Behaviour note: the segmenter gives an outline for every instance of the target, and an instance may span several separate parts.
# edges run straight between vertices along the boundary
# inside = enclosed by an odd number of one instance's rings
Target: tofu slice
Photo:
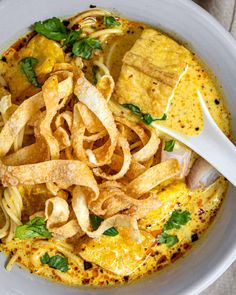
[[[19,64],[20,60],[26,57],[33,57],[38,59],[38,63],[35,68],[36,75],[40,83],[44,83],[45,79],[46,79],[56,63],[60,63],[64,62],[64,54],[63,50],[57,42],[48,39],[40,35],[35,35],[29,42],[29,43],[17,52],[13,49],[10,50],[7,55],[7,70],[4,77],[10,89],[12,96],[13,100],[20,97],[23,100],[25,96],[28,97],[34,94],[39,91],[39,89],[30,84],[30,83],[24,74],[23,74]]]
[[[126,53],[123,59],[123,64],[120,75],[118,79],[114,95],[114,98],[120,103],[131,103],[139,106],[144,113],[149,113],[155,116],[161,116],[168,111],[168,109],[176,88],[181,79],[187,70],[187,62],[190,52],[182,46],[167,36],[153,29],[146,29],[132,47],[131,50]]]
[[[146,256],[146,250],[154,241],[154,237],[150,234],[146,232],[142,231],[143,239],[142,243],[138,244],[134,241],[132,239],[129,234],[128,229],[123,228],[119,228],[119,233],[117,236],[111,237],[103,235],[103,236],[97,239],[89,239],[81,245],[79,251],[79,255],[85,260],[98,265],[107,270],[119,275],[129,275],[134,272],[136,268],[142,265],[145,260]]]

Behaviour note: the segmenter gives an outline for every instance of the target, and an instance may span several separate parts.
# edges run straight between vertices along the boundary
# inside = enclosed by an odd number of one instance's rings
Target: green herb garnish
[[[65,40],[64,41],[63,46],[66,47],[70,46],[72,47],[75,42],[78,41],[79,38],[82,31],[83,30],[78,30],[80,31],[69,31],[67,35]]]
[[[53,236],[52,235],[48,230],[46,227],[46,224],[44,219],[40,217],[36,217],[34,218],[23,225],[17,226],[15,234],[15,237],[21,239],[26,239],[30,238],[39,237],[51,238]]]
[[[39,21],[34,24],[34,30],[38,33],[52,40],[57,41],[65,40],[66,39],[68,34],[68,30],[60,19],[56,17],[53,17],[53,18],[45,20],[46,21]]]
[[[164,231],[166,231],[174,228],[179,229],[184,225],[188,223],[191,219],[191,215],[189,211],[174,210],[171,215],[169,219],[164,225]]]
[[[140,117],[142,113],[141,112],[140,108],[137,106],[133,104],[125,103],[126,104],[122,104],[122,106],[131,111],[136,115],[140,115]]]
[[[83,38],[73,44],[73,46],[72,51],[75,56],[79,56],[85,59],[90,59],[92,55],[94,49],[101,49],[101,43],[99,40],[92,38]]]
[[[167,119],[167,115],[165,114],[161,117],[154,117],[150,114],[146,113],[148,114],[143,114],[142,116],[142,120],[148,125],[150,125],[152,122],[157,121],[163,121]]]
[[[183,225],[187,224],[188,221],[191,220],[191,214],[186,209],[185,211],[179,210],[174,210],[171,215],[169,219],[164,225],[164,232],[160,235],[159,235],[157,239],[160,244],[165,244],[169,247],[171,247],[180,241],[176,235],[171,235],[167,233],[168,230],[175,229],[173,228],[180,229]]]
[[[161,244],[165,244],[169,247],[171,247],[175,245],[175,244],[179,242],[179,240],[177,236],[175,235],[169,235],[169,234],[165,232],[163,233],[162,234],[158,236],[158,242]]]
[[[134,113],[132,114],[134,114],[140,117],[140,118],[145,124],[149,125],[154,121],[158,121],[156,120],[162,121],[160,120],[165,120],[167,119],[167,115],[165,114],[161,117],[154,117],[150,114],[146,113],[147,114],[142,113],[139,107],[133,104],[127,103],[123,104],[122,105],[122,106],[128,109]]]
[[[98,71],[98,67],[97,66],[93,66],[92,69],[93,80],[93,84],[96,85],[98,81],[97,76]]]
[[[174,148],[175,144],[175,140],[168,140],[170,141],[165,141],[165,145],[164,150],[170,152],[172,152]]]
[[[21,70],[25,75],[30,83],[36,87],[38,87],[40,88],[41,86],[38,81],[36,76],[34,68],[37,63],[38,63],[38,59],[37,59],[33,57],[24,57],[19,63]]]
[[[111,27],[117,27],[121,26],[121,23],[116,20],[113,16],[104,16],[103,20],[104,26],[108,28]]]
[[[91,214],[90,217],[91,223],[93,230],[97,230],[100,225],[104,219],[94,214]],[[109,236],[115,236],[119,234],[119,232],[115,229],[117,228],[112,227],[108,229],[102,234]]]
[[[57,269],[61,271],[62,272],[67,272],[69,270],[68,263],[68,258],[67,258],[63,256],[59,255],[51,256],[51,258],[47,252],[46,252],[40,259],[43,264],[47,264],[51,267],[55,269]]]

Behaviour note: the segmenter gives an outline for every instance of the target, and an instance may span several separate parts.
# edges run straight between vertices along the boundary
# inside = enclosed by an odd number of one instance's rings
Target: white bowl
[[[234,133],[236,129],[236,109],[235,105],[236,69],[236,41],[206,12],[189,0],[69,0],[0,0],[0,40],[2,50],[24,32],[35,21],[55,16],[68,16],[88,8],[91,3],[109,9],[114,9],[128,18],[139,20],[150,24],[154,26],[163,28],[167,31],[175,33],[190,44],[194,51],[209,65],[221,82],[228,101],[228,105],[232,115]],[[198,294],[217,279],[231,264],[236,259],[236,208],[235,189],[231,187],[223,206],[218,215],[217,221],[208,232],[202,242],[183,259],[181,259],[165,270],[128,286],[109,289],[79,289],[51,283],[46,280],[28,273],[15,266],[12,272],[7,273],[4,268],[5,256],[0,255],[0,295],[21,295],[82,294],[119,294],[140,295],[145,294],[150,295],[159,294],[164,295],[189,294]]]

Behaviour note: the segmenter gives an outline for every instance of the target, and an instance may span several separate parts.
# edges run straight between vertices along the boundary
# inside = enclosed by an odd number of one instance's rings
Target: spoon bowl
[[[207,107],[200,91],[198,90],[197,92],[200,103],[202,109],[204,122],[204,127],[200,135],[194,136],[190,136],[184,135],[171,129],[156,123],[151,124],[160,131],[172,137],[181,142],[197,153],[214,167],[226,178],[236,187],[236,148],[234,144],[228,139],[217,125],[213,119]]]

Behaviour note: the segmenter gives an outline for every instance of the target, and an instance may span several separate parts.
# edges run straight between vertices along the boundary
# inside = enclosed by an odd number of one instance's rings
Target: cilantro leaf
[[[60,19],[56,17],[53,17],[53,18],[45,20],[46,21],[39,21],[34,24],[34,30],[38,33],[48,38],[49,39],[56,41],[60,41],[65,39],[67,38],[68,30]]]
[[[110,227],[112,228],[107,229],[103,234],[107,236],[115,236],[119,234],[118,230],[114,227]]]
[[[36,217],[34,218],[23,225],[17,226],[15,234],[15,237],[21,239],[26,239],[30,238],[39,237],[51,238],[53,236],[52,235],[48,230],[46,227],[46,224],[44,219],[40,217]]]
[[[48,264],[50,260],[50,257],[48,253],[46,252],[40,259],[43,264]]]
[[[100,225],[104,219],[94,214],[91,214],[90,217],[90,219],[93,230],[97,230]],[[115,236],[119,234],[119,232],[115,229],[117,228],[112,227],[108,229],[102,234],[109,236]]]
[[[97,76],[98,71],[98,67],[97,66],[93,66],[92,69],[93,80],[93,84],[96,85],[98,81]]]
[[[122,25],[121,23],[116,20],[113,16],[104,16],[103,20],[104,26],[108,28],[111,27],[118,27]]]
[[[122,104],[123,107],[128,109],[134,113],[136,115],[141,115],[141,111],[139,107],[133,104],[129,103],[124,103],[126,104]]]
[[[145,124],[149,125],[154,121],[161,120],[165,120],[167,119],[167,115],[165,114],[161,117],[152,117],[152,115],[148,113],[142,113],[140,108],[137,106],[133,104],[129,103],[124,103],[126,104],[122,104],[122,106],[128,109],[134,113],[132,114],[134,114],[140,117],[140,118]]]
[[[19,63],[21,70],[27,78],[30,83],[36,87],[38,87],[40,88],[41,86],[38,81],[34,70],[34,66],[38,63],[38,60],[36,58],[32,57],[24,57]]]
[[[191,215],[189,211],[185,210],[186,211],[178,210],[174,210],[171,215],[169,219],[164,225],[164,231],[169,230],[174,228],[179,229],[184,225],[188,223],[191,219]]]
[[[167,115],[165,114],[161,117],[153,117],[151,114],[147,113],[145,114],[143,114],[142,117],[143,122],[147,124],[148,125],[149,125],[154,121],[163,121],[167,119]]]
[[[172,152],[174,148],[175,144],[175,140],[168,140],[170,141],[165,141],[165,145],[164,150],[170,152]]]
[[[87,60],[91,58],[92,54],[94,49],[101,49],[101,42],[98,40],[93,38],[85,37],[87,38],[83,38],[73,44],[73,46],[72,51],[75,56],[79,56]]]
[[[90,217],[91,224],[94,231],[98,229],[103,220],[102,218],[94,214],[91,214]]]
[[[169,234],[165,232],[163,233],[162,234],[158,236],[158,242],[161,244],[165,244],[169,247],[171,247],[175,245],[175,244],[179,242],[179,240],[177,236],[175,235],[169,235]]]
[[[65,272],[69,270],[68,263],[68,258],[67,258],[63,256],[59,255],[51,256],[51,258],[47,252],[46,252],[40,259],[43,264],[47,264],[51,267],[55,269],[57,269],[61,271],[61,272]]]
[[[78,42],[78,39],[82,31],[83,30],[78,30],[80,31],[69,31],[63,44],[65,47],[72,46],[73,46],[73,45],[77,40]]]

